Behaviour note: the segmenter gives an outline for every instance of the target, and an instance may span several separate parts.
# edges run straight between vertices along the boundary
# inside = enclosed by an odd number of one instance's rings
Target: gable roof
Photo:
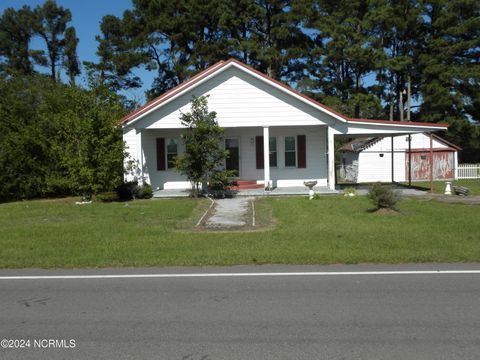
[[[440,142],[444,143],[444,144],[457,150],[462,150],[462,148],[446,140],[435,134],[432,134],[433,138],[434,138]]]
[[[390,121],[384,120],[356,119],[348,117],[317,101],[281,82],[268,76],[257,70],[235,59],[232,58],[227,61],[220,61],[200,72],[194,76],[154,99],[127,115],[121,121],[122,125],[130,124],[140,119],[144,116],[166,104],[179,96],[189,89],[194,88],[219,73],[233,66],[271,85],[280,90],[325,113],[344,123],[351,122],[369,124],[381,124],[397,126],[400,125],[411,126],[448,128],[448,124],[437,124],[429,123]]]

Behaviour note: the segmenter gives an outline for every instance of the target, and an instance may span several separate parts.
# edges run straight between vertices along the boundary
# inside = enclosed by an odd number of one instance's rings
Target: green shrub
[[[126,201],[131,200],[135,197],[136,189],[138,185],[138,181],[129,181],[127,182],[123,182],[117,189],[117,193],[119,200]]]
[[[134,196],[137,199],[149,199],[153,197],[153,190],[152,186],[146,183],[142,186],[136,186]]]
[[[208,181],[210,190],[226,190],[232,183],[232,178],[234,175],[234,171],[226,170],[217,170],[212,173]]]
[[[398,192],[394,190],[391,186],[385,185],[379,183],[373,185],[370,189],[368,194],[368,198],[370,199],[377,209],[386,208],[396,210],[396,205],[400,200],[400,196]]]

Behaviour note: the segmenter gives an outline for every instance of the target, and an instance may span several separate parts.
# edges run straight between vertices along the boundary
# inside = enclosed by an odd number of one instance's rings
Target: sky
[[[77,53],[81,62],[86,61],[98,62],[96,54],[98,44],[94,37],[101,34],[100,27],[100,23],[103,16],[108,15],[114,15],[120,17],[125,10],[132,8],[131,0],[56,0],[58,5],[69,9],[72,14],[72,20],[69,24],[74,26],[76,30],[77,36],[80,40],[77,49]],[[134,73],[141,77],[144,83],[143,88],[127,91],[125,94],[128,98],[137,100],[141,102],[145,100],[144,93],[150,86],[154,78],[154,74],[145,70],[139,69]],[[44,0],[0,0],[0,13],[10,7],[17,9],[27,5],[33,8],[44,3]],[[42,48],[43,44],[40,39],[35,39],[32,43],[32,48],[37,49]],[[44,68],[43,72],[48,72],[48,68]]]

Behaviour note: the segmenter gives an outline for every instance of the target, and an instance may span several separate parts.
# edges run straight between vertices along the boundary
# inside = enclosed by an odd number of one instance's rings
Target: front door
[[[225,141],[225,149],[229,151],[229,154],[226,160],[225,166],[226,170],[231,170],[235,172],[235,176],[238,177],[239,175],[239,163],[240,165],[239,156],[240,152],[239,145],[239,138],[235,138],[233,137],[231,138],[226,138]]]

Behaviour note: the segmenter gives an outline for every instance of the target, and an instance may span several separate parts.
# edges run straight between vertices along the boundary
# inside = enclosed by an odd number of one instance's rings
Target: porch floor
[[[299,186],[301,187],[279,187],[275,188],[268,192],[263,190],[262,188],[258,189],[249,189],[239,190],[236,194],[236,196],[279,196],[302,195],[308,195],[309,191],[306,187]],[[190,191],[182,189],[168,189],[166,190],[158,190],[154,192],[154,198],[169,198],[188,197]],[[317,193],[323,195],[332,195],[340,193],[338,190],[331,190],[326,187],[314,187],[313,190]]]

